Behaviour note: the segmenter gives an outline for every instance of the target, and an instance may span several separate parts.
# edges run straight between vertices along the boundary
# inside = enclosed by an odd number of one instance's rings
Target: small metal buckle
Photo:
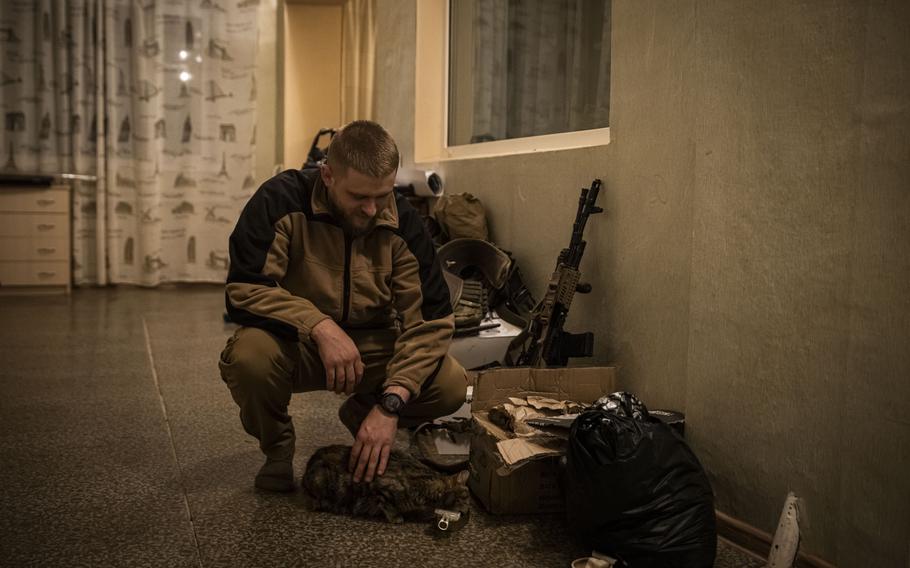
[[[451,523],[457,522],[461,518],[461,513],[442,509],[436,509],[435,512],[437,519],[437,528],[442,531],[447,531]]]

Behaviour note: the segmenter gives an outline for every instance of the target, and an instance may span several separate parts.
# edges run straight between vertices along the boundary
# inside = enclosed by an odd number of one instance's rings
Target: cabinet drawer
[[[8,213],[0,212],[0,237],[61,237],[68,238],[68,216],[64,213]]]
[[[49,188],[0,188],[0,212],[50,212],[65,213],[69,211],[69,190],[65,187],[53,187]]]
[[[65,261],[27,261],[23,262],[11,261],[0,261],[0,287],[13,286],[58,285],[67,285],[69,281],[69,264]]]
[[[64,237],[0,237],[0,261],[51,260],[67,261],[69,257],[68,240]]]

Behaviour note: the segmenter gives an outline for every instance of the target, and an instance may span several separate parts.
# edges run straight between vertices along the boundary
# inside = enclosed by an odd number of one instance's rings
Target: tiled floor
[[[476,508],[464,530],[443,537],[421,524],[392,525],[307,511],[299,492],[288,496],[254,492],[251,479],[263,460],[254,441],[241,430],[237,410],[218,374],[216,359],[231,329],[222,322],[223,289],[214,285],[152,290],[121,288],[76,290],[71,297],[0,297],[0,566],[165,566],[483,566],[565,567],[584,552],[566,531],[561,516],[491,517]],[[335,413],[341,399],[328,392],[294,396],[291,409],[298,433],[297,472],[315,447],[349,440]],[[763,565],[721,542],[717,566],[759,566]]]

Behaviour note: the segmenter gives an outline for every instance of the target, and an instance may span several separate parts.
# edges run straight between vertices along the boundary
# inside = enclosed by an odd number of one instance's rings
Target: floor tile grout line
[[[176,446],[167,411],[166,405],[160,385],[153,355],[150,335],[145,317],[141,316],[150,368],[152,377],[158,397],[166,428],[170,445],[172,455],[178,474],[178,482],[180,486],[186,515],[192,531],[193,542],[197,553],[197,560],[200,568],[204,567],[195,525],[192,515],[182,469],[177,456]]]

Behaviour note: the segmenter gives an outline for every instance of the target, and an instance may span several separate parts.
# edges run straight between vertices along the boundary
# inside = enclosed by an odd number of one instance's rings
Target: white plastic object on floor
[[[790,491],[786,499],[772,543],[768,559],[767,568],[791,568],[798,552],[800,538],[799,525],[799,499]]]
[[[591,557],[585,557],[574,560],[571,564],[571,568],[612,568],[615,563],[615,559],[605,555],[598,553],[595,551]]]

